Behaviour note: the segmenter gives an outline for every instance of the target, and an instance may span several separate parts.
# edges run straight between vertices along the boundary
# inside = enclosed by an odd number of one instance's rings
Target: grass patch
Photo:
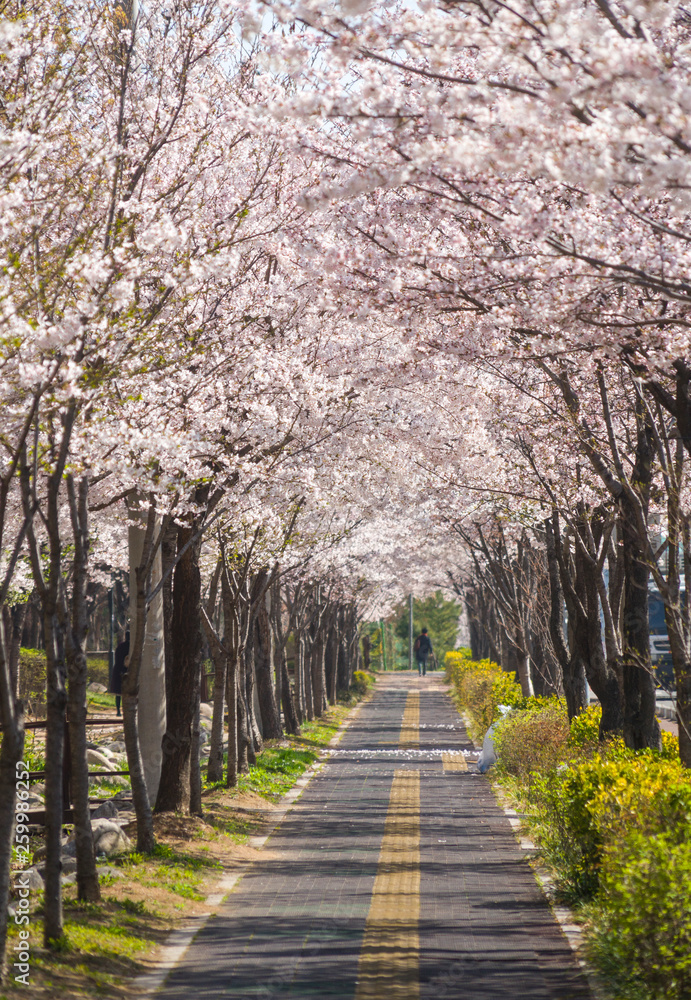
[[[322,719],[303,723],[300,735],[287,737],[277,745],[267,745],[257,756],[257,764],[250,766],[249,774],[239,775],[237,793],[252,792],[272,801],[276,801],[290,790],[295,782],[319,757],[319,751],[327,746],[338,731],[349,711],[346,705],[340,704],[329,709]],[[208,783],[206,779],[206,766],[202,765],[203,786],[206,791],[224,788],[224,783]],[[227,831],[233,835],[244,835],[244,831]],[[227,755],[224,755],[224,767],[227,766]]]
[[[87,706],[90,708],[115,709],[115,695],[106,692],[102,693],[89,692],[87,695]]]
[[[280,748],[268,747],[258,755],[256,764],[250,768],[249,774],[238,776],[238,790],[254,792],[272,801],[276,800],[285,794],[302,774],[318,757],[318,752],[308,749]]]

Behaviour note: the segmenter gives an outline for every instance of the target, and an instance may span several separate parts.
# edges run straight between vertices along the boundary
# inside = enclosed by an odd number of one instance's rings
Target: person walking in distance
[[[118,645],[115,651],[114,662],[110,686],[110,692],[115,694],[116,710],[116,716],[121,716],[121,710],[122,680],[127,668],[126,662],[130,649],[130,631],[125,632],[125,640]]]
[[[414,652],[417,662],[419,675],[425,676],[426,672],[426,665],[428,656],[433,652],[432,645],[427,628],[423,628],[421,634],[416,638],[414,646]]]

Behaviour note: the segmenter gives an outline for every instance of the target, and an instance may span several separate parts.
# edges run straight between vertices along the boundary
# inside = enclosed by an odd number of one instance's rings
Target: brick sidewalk
[[[167,1000],[339,998],[353,1000],[591,1000],[587,985],[487,782],[464,763],[463,750],[472,750],[461,722],[436,675],[393,674],[379,678],[374,698],[364,707],[323,769],[313,778],[302,797],[269,840],[263,855],[200,933],[157,997]]]

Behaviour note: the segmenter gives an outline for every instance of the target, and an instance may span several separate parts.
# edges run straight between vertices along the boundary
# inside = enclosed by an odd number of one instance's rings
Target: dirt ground
[[[175,814],[157,815],[153,818],[160,855],[150,859],[135,854],[107,861],[118,877],[106,877],[100,904],[78,904],[74,885],[64,888],[66,943],[64,951],[50,954],[42,948],[39,913],[35,913],[31,934],[30,985],[15,984],[11,968],[7,987],[0,994],[6,1000],[29,997],[33,1000],[74,1000],[93,997],[109,1000],[132,1000],[136,995],[131,983],[138,976],[157,967],[163,947],[171,931],[188,925],[193,918],[210,912],[205,899],[224,877],[246,870],[260,852],[248,840],[269,831],[277,807],[255,793],[214,790],[204,794],[204,818]],[[136,837],[135,823],[124,828],[134,843]],[[18,938],[10,938],[10,949]]]

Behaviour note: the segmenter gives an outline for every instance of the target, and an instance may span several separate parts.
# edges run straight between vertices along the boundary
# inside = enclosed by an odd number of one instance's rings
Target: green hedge
[[[545,861],[552,867],[559,892],[586,915],[586,953],[614,1000],[689,1000],[691,996],[691,773],[680,765],[677,738],[663,732],[663,751],[631,751],[619,737],[599,743],[600,707],[592,707],[568,724],[564,706],[557,700],[515,698],[511,713],[497,726],[495,744],[499,760],[494,775],[518,802]],[[497,666],[486,662],[475,665],[466,654],[447,661],[447,671],[454,685],[456,698],[478,725],[497,720]]]

